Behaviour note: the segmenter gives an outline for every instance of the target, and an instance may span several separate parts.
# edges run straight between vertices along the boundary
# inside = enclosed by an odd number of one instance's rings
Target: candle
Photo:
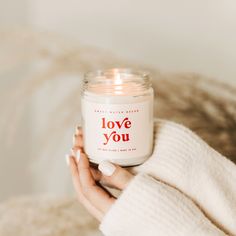
[[[85,75],[83,82],[83,86],[81,102],[82,112],[82,122],[84,145],[84,149],[91,162],[98,164],[103,160],[108,160],[122,166],[131,166],[141,164],[152,154],[153,144],[153,89],[151,86],[151,80],[148,74],[142,72],[138,72],[127,69],[110,69],[108,70],[92,72]]]

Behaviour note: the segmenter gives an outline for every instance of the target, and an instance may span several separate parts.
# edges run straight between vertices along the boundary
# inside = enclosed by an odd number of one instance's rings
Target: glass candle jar
[[[152,153],[153,149],[153,104],[154,94],[149,75],[147,73],[136,71],[129,69],[119,69],[112,69],[90,72],[85,75],[83,83],[81,103],[82,111],[82,123],[84,147],[85,152],[88,156],[91,162],[98,164],[104,159],[122,166],[131,166],[140,164],[146,160]]]

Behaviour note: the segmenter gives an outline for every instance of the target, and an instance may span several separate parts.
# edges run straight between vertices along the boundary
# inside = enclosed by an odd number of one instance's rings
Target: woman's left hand
[[[74,136],[73,141],[73,146],[71,155],[67,155],[67,161],[70,167],[74,187],[76,191],[78,199],[95,218],[101,221],[106,213],[114,203],[117,199],[109,193],[106,189],[101,186],[101,184],[122,190],[126,189],[125,188],[133,177],[131,173],[117,165],[104,161],[99,164],[98,169],[91,167],[87,156],[84,152],[83,147],[83,138],[82,129],[78,127]]]

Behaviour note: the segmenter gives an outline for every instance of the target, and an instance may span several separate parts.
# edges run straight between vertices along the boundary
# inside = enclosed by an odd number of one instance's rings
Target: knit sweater
[[[190,130],[183,126],[172,122],[156,119],[154,123],[154,148],[153,153],[149,159],[143,164],[130,170],[137,175],[131,181],[104,217],[100,225],[100,230],[107,236],[150,236],[154,235],[163,236],[198,236],[236,235],[236,166],[229,160],[213,149],[194,133]]]

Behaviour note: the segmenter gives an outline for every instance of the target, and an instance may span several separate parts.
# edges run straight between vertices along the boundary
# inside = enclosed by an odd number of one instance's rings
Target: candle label
[[[148,154],[149,154],[152,148],[153,130],[153,105],[150,99],[144,102],[127,104],[105,104],[97,103],[83,99],[82,100],[82,113],[85,151],[92,160],[98,163],[102,160],[110,160],[114,162],[117,160],[139,158]]]

